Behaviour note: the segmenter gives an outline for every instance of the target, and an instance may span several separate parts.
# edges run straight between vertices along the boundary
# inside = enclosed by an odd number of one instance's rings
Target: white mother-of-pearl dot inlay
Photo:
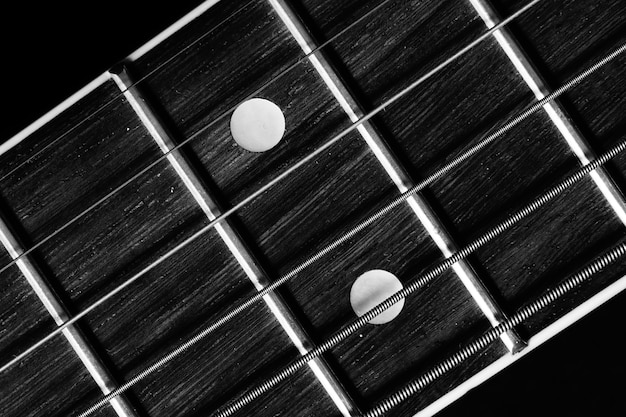
[[[283,113],[279,107],[271,101],[260,98],[252,98],[239,105],[232,114],[230,124],[231,134],[238,145],[247,150],[253,152],[264,152],[276,146],[282,138],[285,132],[285,118]]]
[[[396,292],[403,289],[403,285],[397,277],[388,271],[376,269],[366,272],[357,278],[353,284],[350,293],[350,301],[352,308],[357,315],[361,316]],[[389,322],[399,315],[404,305],[405,299],[401,300],[368,322],[372,324],[384,324]]]

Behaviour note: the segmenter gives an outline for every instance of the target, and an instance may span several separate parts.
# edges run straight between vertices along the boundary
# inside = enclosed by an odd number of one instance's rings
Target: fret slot
[[[356,128],[358,132],[367,144],[397,188],[402,193],[413,187],[414,182],[386,142],[371,122],[367,121]],[[309,56],[309,60],[340,105],[353,123],[363,117],[365,112],[335,70],[323,51],[318,51]],[[468,260],[462,260],[453,266],[454,271],[490,323],[495,326],[505,319],[506,315]],[[418,193],[406,200],[409,206],[443,254],[447,257],[458,250],[457,245],[423,195]],[[301,19],[286,0],[268,0],[298,43],[305,54],[309,54],[319,46]],[[515,330],[502,334],[502,341],[510,352],[515,353],[523,349],[527,344]]]
[[[524,51],[509,29],[505,27],[495,32],[494,37],[513,65],[538,100],[542,99],[552,92],[532,61]],[[596,157],[587,140],[558,100],[554,100],[544,105],[544,110],[581,163],[585,164]],[[589,175],[622,223],[626,224],[626,199],[604,167],[600,167]],[[487,27],[491,28],[499,23],[501,19],[488,0],[470,0],[472,5],[483,20]]]
[[[0,215],[0,241],[7,251],[33,290],[57,325],[61,325],[72,318],[67,310],[29,255],[23,255],[25,250],[3,217]],[[119,386],[102,360],[81,331],[77,326],[70,326],[62,331],[63,335],[67,340],[93,379],[100,388],[103,394],[108,394]],[[139,417],[124,395],[120,395],[110,400],[110,405],[119,417]]]
[[[223,212],[216,200],[192,167],[182,152],[175,148],[176,144],[173,138],[150,105],[149,101],[135,85],[126,68],[123,66],[110,72],[110,76],[120,89],[146,128],[182,181],[208,219],[213,220]],[[256,289],[260,290],[272,283],[270,279],[229,220],[225,220],[215,225],[215,229]],[[278,293],[270,293],[263,297],[267,306],[300,353],[304,355],[315,346],[305,330],[283,298]],[[360,416],[360,411],[326,360],[321,357],[309,362],[309,367],[342,414],[347,417]]]

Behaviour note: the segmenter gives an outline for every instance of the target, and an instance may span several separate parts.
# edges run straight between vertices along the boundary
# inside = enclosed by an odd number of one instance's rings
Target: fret
[[[539,101],[551,93],[541,74],[516,40],[509,28],[505,28],[494,33],[494,37],[530,89]],[[592,150],[588,141],[557,99],[544,106],[545,111],[574,153],[583,164],[595,158],[595,154]],[[606,169],[602,167],[589,174],[620,220],[626,224],[626,200]],[[500,18],[488,0],[469,0],[486,24],[489,29],[499,23]]]
[[[174,149],[176,142],[152,109],[149,101],[135,84],[124,66],[112,72],[111,76],[163,152],[174,169],[209,220],[213,220],[222,213],[216,200],[192,168],[184,155],[179,151]],[[215,229],[257,290],[262,290],[272,282],[229,220],[216,224]],[[268,307],[298,350],[302,356],[315,346],[303,327],[279,293],[272,292],[263,297]],[[360,415],[360,411],[343,386],[328,363],[322,358],[317,358],[308,364],[312,371],[342,414],[347,417]]]
[[[10,255],[13,260],[17,259],[16,264],[22,274],[57,325],[61,325],[71,318],[68,312],[30,256],[21,256],[25,251],[6,222],[4,218],[0,217],[0,241]],[[103,394],[107,394],[118,387],[107,367],[80,330],[73,325],[63,330],[63,334],[93,379],[100,388]],[[111,405],[118,417],[136,417],[137,414],[124,395],[110,400]]]
[[[371,122],[367,121],[356,128],[400,192],[404,193],[415,185],[409,175]],[[494,327],[507,317],[474,269],[467,260],[462,260],[453,266],[454,271],[490,322]],[[352,122],[359,120],[365,113],[333,68],[323,51],[310,55],[309,59]],[[459,248],[422,194],[417,194],[407,199],[407,203],[444,255],[448,257]],[[286,0],[269,0],[300,46],[305,54],[309,54],[319,46],[291,6]],[[503,342],[512,353],[516,353],[525,347],[525,342],[514,330],[501,336]]]

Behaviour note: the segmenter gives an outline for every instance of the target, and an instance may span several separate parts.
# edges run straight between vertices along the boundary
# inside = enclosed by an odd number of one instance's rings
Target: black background
[[[2,62],[1,68],[3,113],[0,125],[0,142],[6,140],[153,37],[201,1],[179,0],[160,7],[149,1],[124,2],[111,0],[97,5],[90,2],[23,2],[2,7],[3,23],[0,27]],[[478,413],[484,416],[626,415],[623,387],[626,373],[625,340],[622,318],[625,312],[626,295],[620,295],[560,335],[469,394],[440,414],[449,417]]]

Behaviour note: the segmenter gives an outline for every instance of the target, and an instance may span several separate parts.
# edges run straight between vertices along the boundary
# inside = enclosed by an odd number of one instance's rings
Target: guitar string
[[[592,171],[601,166],[626,149],[626,140],[622,140],[619,144],[589,163],[582,166],[578,170],[549,189],[537,198],[511,214],[462,249],[454,253],[448,258],[432,266],[412,280],[409,285],[393,294],[361,316],[352,320],[335,332],[322,343],[286,366],[265,381],[247,390],[236,399],[223,406],[210,416],[214,417],[228,417],[238,411],[245,406],[294,374],[307,363],[333,348],[346,339],[352,334],[363,327],[371,320],[398,302],[432,282],[454,264],[464,259],[486,244],[560,195],[566,190],[583,179]]]
[[[453,168],[473,155],[515,127],[542,108],[547,103],[557,98],[574,87],[626,51],[626,42],[624,44],[576,76],[542,100],[536,102],[495,130],[492,134],[488,135],[409,190],[399,196],[350,229],[338,239],[329,244],[268,286],[253,295],[233,309],[229,311],[203,330],[149,366],[86,410],[78,417],[86,417],[109,402],[114,397],[121,394],[186,351],[191,347],[224,325],[258,301],[264,296],[295,277],[300,272],[315,263],[383,217],[415,193],[420,191],[434,181],[443,177]],[[593,170],[596,164],[603,164],[610,158],[605,155],[589,165],[582,168],[585,172]],[[452,257],[445,260],[452,265],[459,260],[450,261]],[[610,157],[614,156],[615,151],[611,151]]]
[[[158,158],[99,199],[71,219],[2,267],[0,273],[1,274],[17,262],[62,232],[110,199],[141,176],[166,159],[169,154],[177,150],[184,145],[200,136],[206,130],[233,112],[238,105],[249,99],[254,97],[266,88],[290,72],[311,56],[336,40],[361,22],[365,20],[385,5],[394,0],[385,0],[347,26],[308,53],[295,60],[292,64],[288,65],[273,78],[264,83],[241,101],[224,112],[189,138],[172,148],[169,152],[161,154]],[[109,105],[131,88],[144,81],[169,62],[180,55],[181,51],[146,75],[120,92],[118,96],[80,122],[82,123]],[[214,27],[211,31],[202,36],[195,44],[218,28]],[[28,159],[31,159],[49,147],[48,145],[34,155]],[[239,10],[240,11],[256,0],[252,0]],[[226,20],[232,18],[237,12],[230,16]],[[0,182],[8,176],[1,177]]]
[[[609,251],[598,257],[590,264],[575,274],[571,276],[530,303],[519,309],[515,314],[493,327],[471,342],[412,381],[408,384],[380,402],[364,415],[364,417],[379,417],[417,393],[448,372],[461,364],[484,349],[499,338],[503,334],[520,325],[573,290],[578,288],[597,273],[616,261],[626,254],[626,242],[622,242],[615,246]]]
[[[35,350],[99,306],[111,298],[176,253],[213,228],[219,223],[281,181],[285,178],[361,125],[376,115],[459,58],[490,37],[496,31],[512,21],[517,17],[527,11],[542,0],[534,0],[487,31],[421,77],[345,129],[315,150],[300,160],[246,198],[218,216],[213,220],[164,254],[103,296],[98,299],[41,339],[0,367],[0,373],[19,362]],[[165,157],[195,137],[194,135],[162,155]],[[12,264],[33,250],[33,247],[15,259],[10,263]],[[164,159],[159,158],[152,166]]]

